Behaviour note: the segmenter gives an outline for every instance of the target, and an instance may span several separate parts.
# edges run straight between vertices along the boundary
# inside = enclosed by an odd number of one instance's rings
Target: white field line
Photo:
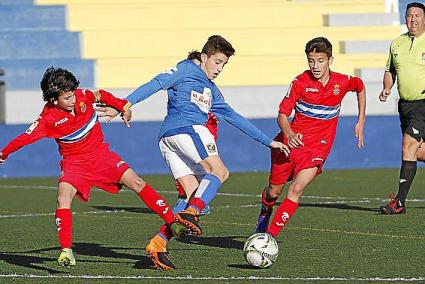
[[[366,197],[362,197],[358,198],[354,197],[334,196],[321,196],[309,195],[305,195],[301,198],[306,199],[314,199],[337,200],[342,200],[339,202],[328,202],[331,203],[340,203],[355,202],[359,203],[376,201],[380,202],[384,202],[388,201],[388,198]],[[0,185],[0,189],[5,188],[33,189],[58,189],[54,186],[46,186],[16,185]],[[222,196],[243,197],[261,197],[261,194],[248,194],[238,193],[224,192],[220,192],[216,195]],[[176,190],[158,190],[159,193],[170,194],[176,195]],[[425,199],[407,199],[408,202],[416,202],[421,203],[425,202]],[[128,190],[123,190],[122,193],[132,193],[132,191]],[[94,188],[91,190],[102,191],[101,189]]]
[[[190,275],[184,276],[124,276],[102,275],[45,275],[23,274],[0,274],[0,278],[28,278],[51,279],[105,279],[128,280],[205,280],[218,281],[241,280],[276,280],[299,281],[344,281],[351,282],[355,281],[370,282],[416,282],[425,281],[425,277],[405,278],[386,278],[380,277],[366,278],[346,277],[348,278],[340,277],[322,277],[318,276],[308,277],[282,277],[278,276],[272,277],[248,276],[242,277],[227,277],[223,276],[219,277],[195,277]]]
[[[370,232],[352,231],[347,231],[335,229],[325,228],[317,228],[295,227],[293,226],[287,229],[294,230],[311,231],[315,231],[333,233],[339,234],[364,236],[377,237],[394,238],[399,239],[408,239],[425,240],[425,237],[417,236],[393,235]],[[107,214],[109,215],[117,213],[125,213],[128,211],[122,210],[110,210],[106,211],[94,211],[78,212],[74,212],[71,214],[80,216],[89,215],[102,215]],[[54,216],[54,213],[42,213],[38,214],[33,214],[11,215],[0,215],[0,219],[3,218],[14,218],[48,216]],[[226,225],[235,226],[248,226],[252,227],[253,224],[244,223],[226,222],[204,221],[202,223],[214,224],[218,224],[222,226]],[[241,206],[234,206],[237,207],[258,207],[258,205],[243,205]],[[231,206],[226,206],[224,207],[213,207],[216,208],[226,208]],[[137,218],[135,217],[124,217],[127,218]]]

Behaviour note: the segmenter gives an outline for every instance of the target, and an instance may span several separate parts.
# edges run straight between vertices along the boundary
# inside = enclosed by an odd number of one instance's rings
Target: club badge
[[[339,95],[340,93],[340,86],[337,84],[334,85],[333,95]]]
[[[82,113],[86,112],[87,108],[86,104],[84,102],[80,102],[80,108]]]

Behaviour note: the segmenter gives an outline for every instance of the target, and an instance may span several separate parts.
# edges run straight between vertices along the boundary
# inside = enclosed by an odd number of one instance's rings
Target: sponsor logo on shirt
[[[322,162],[325,160],[322,158],[316,157],[312,159],[312,162],[318,161]]]
[[[87,105],[83,102],[80,102],[80,108],[82,113],[85,113],[87,109]]]
[[[339,95],[340,93],[340,87],[337,83],[336,85],[335,83],[333,93],[335,95]]]
[[[327,144],[327,140],[326,139],[322,139],[321,141],[320,139],[320,143],[324,145],[325,144]]]
[[[25,133],[29,135],[30,134],[32,133],[34,129],[38,126],[39,122],[38,121],[34,121],[30,126],[25,132]]]
[[[196,91],[192,90],[191,95],[191,102],[197,105],[200,109],[202,111],[206,113],[208,113],[211,107],[211,100],[212,94],[211,89],[207,88],[204,88],[203,93],[200,93]]]
[[[66,117],[56,122],[55,123],[55,127],[56,127],[68,121],[68,118]]]
[[[306,87],[305,92],[313,92],[317,93],[320,91],[316,88]]]

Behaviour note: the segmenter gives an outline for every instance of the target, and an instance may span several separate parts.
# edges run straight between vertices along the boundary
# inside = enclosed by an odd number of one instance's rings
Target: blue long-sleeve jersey
[[[170,132],[175,132],[177,129],[194,125],[205,125],[208,118],[208,112],[211,112],[221,119],[224,119],[252,138],[260,142],[266,146],[270,146],[273,140],[266,135],[252,124],[245,118],[233,110],[224,100],[219,90],[213,82],[209,80],[201,68],[190,60],[184,60],[165,72],[158,75],[151,81],[141,86],[126,98],[130,103],[135,104],[149,97],[161,89],[166,90],[168,95],[167,114],[162,125],[159,135],[160,138],[166,136]]]

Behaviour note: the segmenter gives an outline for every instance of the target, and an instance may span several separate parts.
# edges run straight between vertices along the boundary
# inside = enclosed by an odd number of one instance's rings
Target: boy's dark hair
[[[228,57],[234,55],[235,51],[235,50],[229,42],[225,39],[219,35],[212,35],[214,36],[210,36],[205,44],[202,49],[202,53],[207,54],[205,55],[210,56],[219,52],[222,53]]]
[[[310,40],[306,45],[305,50],[306,56],[309,53],[313,52],[318,53],[322,53],[320,52],[326,53],[329,58],[332,57],[332,45],[328,39],[324,37],[317,37]]]
[[[197,60],[201,62],[202,61],[201,58],[201,52],[200,52],[197,50],[191,50],[193,51],[189,52],[187,59],[192,60]]]
[[[69,71],[65,69],[51,67],[46,70],[40,83],[40,86],[43,93],[43,100],[49,102],[53,100],[57,100],[60,94],[64,92],[73,91],[79,86],[79,82],[73,74]]]
[[[409,3],[406,8],[406,12],[405,12],[407,15],[407,11],[411,8],[414,7],[422,9],[425,15],[425,5],[421,3],[417,2],[411,2],[413,3]]]

